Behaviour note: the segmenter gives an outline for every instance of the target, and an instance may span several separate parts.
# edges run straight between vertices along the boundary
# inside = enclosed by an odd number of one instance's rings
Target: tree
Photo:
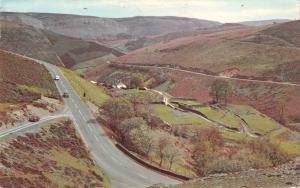
[[[130,81],[130,86],[133,88],[140,88],[144,87],[144,81],[143,76],[139,73],[136,73],[132,74]]]
[[[207,170],[207,166],[209,162],[213,160],[215,157],[212,144],[208,141],[198,141],[194,149],[193,157],[195,161],[195,165],[196,169],[200,175],[205,175]]]
[[[200,128],[198,129],[197,129],[194,137],[194,141],[202,142],[206,141],[212,144],[212,148],[215,152],[216,151],[218,147],[222,147],[224,143],[224,140],[222,135],[219,129],[215,128]]]
[[[148,127],[144,126],[141,127],[136,129],[135,129],[130,132],[130,138],[132,142],[132,143],[135,147],[135,148],[138,152],[139,153],[147,157],[149,157],[150,153],[153,151],[154,151],[156,144],[156,138],[154,134]]]
[[[181,154],[180,150],[173,144],[173,143],[169,145],[165,148],[164,153],[165,151],[165,158],[169,163],[169,170],[171,170],[173,163],[179,160],[180,160]]]
[[[133,116],[134,112],[132,104],[130,102],[123,98],[113,98],[104,103],[102,107],[104,114],[109,117],[111,122],[113,125],[114,126],[119,123],[123,120],[127,118],[129,118]]]
[[[157,152],[158,156],[160,159],[159,167],[160,166],[162,166],[162,163],[165,158],[167,154],[168,147],[172,144],[172,140],[171,136],[165,133],[161,132],[159,135],[157,150],[158,150]]]
[[[226,80],[220,79],[218,79],[214,81],[211,87],[210,94],[214,101],[215,102],[226,106],[228,102],[229,98],[231,95],[233,91],[233,88],[231,84]]]
[[[127,138],[130,139],[129,134],[130,136],[131,131],[135,129],[141,129],[145,127],[147,127],[146,123],[142,118],[138,117],[132,117],[132,118],[124,120],[120,125],[116,127],[119,133],[121,138],[121,142],[124,142],[126,137]]]
[[[148,157],[150,154],[154,149],[156,145],[156,136],[148,127],[146,122],[140,117],[134,117],[123,121],[117,128],[119,132],[121,139],[122,143],[132,150],[140,154]]]

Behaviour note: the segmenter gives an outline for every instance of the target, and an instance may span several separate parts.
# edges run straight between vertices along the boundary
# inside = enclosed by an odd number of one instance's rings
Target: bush
[[[251,142],[249,144],[250,149],[255,153],[262,156],[267,159],[270,160],[273,166],[276,166],[283,163],[287,162],[290,158],[290,156],[283,151],[282,150],[279,146],[278,144],[272,142],[268,139],[261,138]]]
[[[218,160],[214,160],[209,163],[208,162],[207,168],[207,172],[208,174],[223,173],[237,172],[243,170],[242,165],[243,165],[242,162],[241,162],[237,160],[232,160],[220,159],[216,159]]]
[[[139,73],[136,73],[132,74],[130,81],[130,87],[133,88],[140,88],[144,87],[144,81],[143,76]]]

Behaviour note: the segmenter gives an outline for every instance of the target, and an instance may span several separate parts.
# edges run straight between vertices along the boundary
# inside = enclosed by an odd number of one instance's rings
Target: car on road
[[[69,98],[69,94],[65,92],[66,93],[63,93],[62,97],[65,98]]]
[[[56,75],[54,79],[55,80],[60,80],[60,76]]]
[[[40,117],[36,116],[30,116],[29,119],[30,122],[36,122],[40,121]]]

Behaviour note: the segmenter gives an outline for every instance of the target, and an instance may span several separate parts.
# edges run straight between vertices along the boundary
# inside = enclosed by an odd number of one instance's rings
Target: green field
[[[241,127],[241,123],[242,123],[240,119],[232,113],[228,111],[223,110],[218,108],[219,109],[215,109],[211,107],[198,107],[194,109],[202,113],[208,117],[209,119],[225,124],[226,126],[239,129]]]
[[[207,126],[211,126],[210,123],[198,117],[193,114],[188,113],[175,110],[167,106],[159,104],[151,105],[151,106],[155,114],[159,117],[164,121],[172,125],[191,125],[207,127]]]
[[[172,99],[171,102],[175,102],[186,105],[200,105],[201,103],[195,100],[191,100],[181,99]]]
[[[279,124],[275,121],[270,118],[259,112],[253,108],[248,106],[233,105],[228,108],[232,111],[232,112],[237,114],[243,119],[244,119],[248,126],[251,132],[258,133],[262,134],[267,133],[272,130],[278,128]]]
[[[63,68],[60,68],[60,70],[68,80],[77,93],[82,99],[87,100],[95,104],[96,105],[101,106],[104,102],[110,98],[105,92],[103,88],[100,87],[93,84],[87,80],[86,80],[82,78],[74,72],[67,70]],[[86,96],[84,98],[83,96],[85,92]]]
[[[221,131],[222,135],[225,140],[234,142],[239,141],[243,141],[247,139],[250,139],[250,137],[245,134],[237,132],[230,131],[223,129],[219,130]]]

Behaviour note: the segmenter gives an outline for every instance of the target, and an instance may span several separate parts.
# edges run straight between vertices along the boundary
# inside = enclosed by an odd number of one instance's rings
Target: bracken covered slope
[[[26,135],[20,136],[14,139],[8,139],[8,141],[1,141],[0,154],[0,187],[6,188],[25,187],[43,187],[47,188],[62,187],[91,187],[95,188],[106,187],[106,181],[104,176],[91,158],[84,144],[77,134],[70,120],[60,122],[52,123],[33,133],[27,133]]]
[[[11,103],[30,102],[40,97],[42,94],[51,97],[58,97],[58,92],[54,82],[51,76],[47,70],[41,65],[32,61],[28,60],[12,54],[0,50],[0,87],[0,103]]]
[[[203,70],[207,70],[216,74],[233,69],[237,70],[236,74],[245,76],[266,77],[263,79],[270,79],[284,81],[299,81],[299,77],[295,74],[295,78],[286,77],[288,70],[295,68],[299,69],[300,54],[299,41],[299,35],[300,21],[296,21],[272,26],[255,28],[239,28],[232,30],[208,34],[176,39],[164,44],[160,44],[140,49],[119,58],[118,62],[122,63],[137,64],[169,64],[181,66],[187,68],[197,68]],[[289,69],[282,67],[288,65]]]
[[[64,66],[70,68],[78,63],[105,56],[111,56],[111,58],[119,57],[122,53],[107,47],[91,42],[85,41],[80,39],[69,37],[57,34],[50,31],[43,30],[28,26],[5,21],[0,21],[0,27],[2,31],[2,36],[0,42],[0,48],[20,54],[23,54],[30,57],[46,61],[57,65]]]

